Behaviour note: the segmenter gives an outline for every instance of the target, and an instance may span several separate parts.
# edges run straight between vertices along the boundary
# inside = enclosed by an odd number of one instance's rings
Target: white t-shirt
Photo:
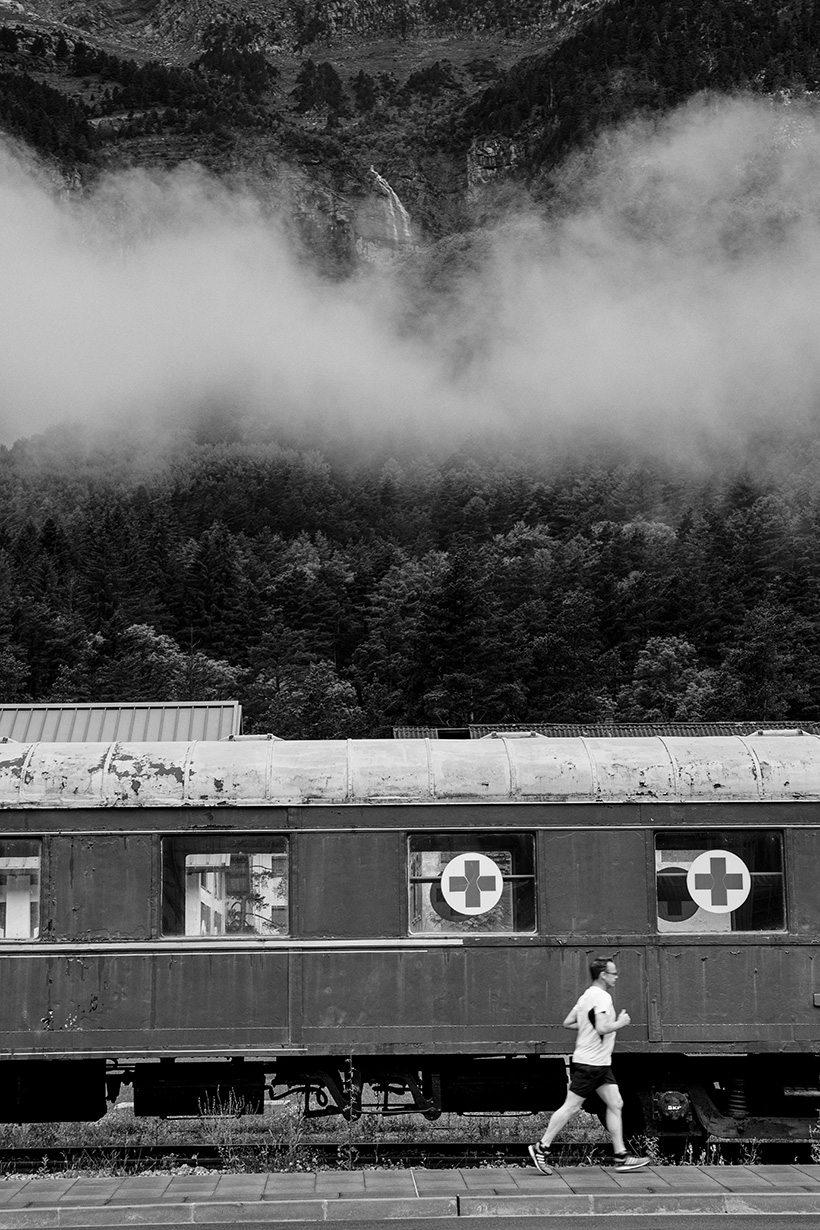
[[[590,1011],[594,1010],[593,1014],[605,1014],[606,1019],[611,1022],[615,1020],[613,999],[610,994],[598,986],[592,985],[584,992],[575,1005],[578,1025],[578,1033],[576,1045],[572,1058],[574,1062],[603,1067],[610,1065],[616,1035],[613,1031],[602,1036],[595,1027],[589,1016]]]

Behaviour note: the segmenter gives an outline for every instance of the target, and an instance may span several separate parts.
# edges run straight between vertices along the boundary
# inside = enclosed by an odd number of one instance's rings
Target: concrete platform
[[[622,1214],[754,1214],[799,1213],[820,1215],[820,1165],[780,1165],[776,1166],[651,1167],[626,1175],[604,1166],[562,1168],[549,1178],[525,1167],[443,1170],[374,1170],[303,1173],[145,1175],[121,1178],[18,1177],[0,1180],[0,1230],[39,1230],[120,1226],[229,1226],[237,1224],[375,1219]]]

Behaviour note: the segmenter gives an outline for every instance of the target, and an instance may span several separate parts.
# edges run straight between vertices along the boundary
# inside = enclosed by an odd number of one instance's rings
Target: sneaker
[[[629,1172],[640,1169],[650,1164],[650,1158],[624,1154],[626,1155],[615,1155],[614,1159],[616,1163],[616,1170],[620,1172]]]
[[[539,1142],[528,1146],[528,1152],[536,1168],[542,1173],[546,1175],[553,1175],[553,1168],[550,1164],[550,1156],[549,1151],[545,1150]]]

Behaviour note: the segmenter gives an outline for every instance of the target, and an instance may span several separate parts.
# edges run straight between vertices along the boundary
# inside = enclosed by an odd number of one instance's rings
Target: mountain
[[[601,130],[638,114],[660,114],[670,111],[699,92],[803,95],[815,91],[820,80],[820,5],[811,0],[651,0],[614,0],[554,49],[524,58],[467,108],[465,127],[469,135],[490,134],[518,142],[520,172],[535,176],[556,166],[565,154]]]
[[[135,165],[171,167],[193,159],[222,177],[275,181],[287,193],[296,230],[325,263],[347,267],[353,259],[395,249],[397,200],[410,212],[414,238],[428,241],[471,229],[497,207],[489,187],[512,178],[540,191],[566,155],[605,128],[637,114],[661,115],[700,91],[813,92],[820,75],[820,5],[811,0],[520,0],[181,0],[0,0],[0,125],[86,182],[103,170]]]
[[[208,0],[7,0],[0,1],[0,127],[55,162],[73,182],[90,183],[101,171],[131,166],[167,167],[194,160],[223,178],[272,182],[287,195],[296,228],[325,262],[346,264],[358,254],[372,255],[395,246],[396,197],[407,203],[417,239],[449,233],[463,226],[469,155],[459,125],[464,108],[528,52],[548,52],[597,12],[603,0],[279,0],[269,3]]]
[[[63,192],[58,203],[33,172],[16,194],[0,148],[3,337],[2,431],[31,437],[0,449],[0,690],[8,700],[159,699],[188,693],[194,666],[202,695],[241,694],[256,729],[334,738],[401,724],[663,718],[673,720],[820,714],[818,328],[820,129],[813,114],[820,64],[820,0],[303,0],[155,0],[0,0],[0,129],[34,153]],[[393,278],[347,276],[385,259]],[[624,127],[596,148],[604,173],[585,149],[611,125]],[[87,421],[87,441],[53,424]],[[518,208],[522,199],[549,217],[547,226]],[[304,263],[278,237],[281,218]],[[585,193],[563,209],[586,169]],[[700,93],[708,105],[679,108]]]

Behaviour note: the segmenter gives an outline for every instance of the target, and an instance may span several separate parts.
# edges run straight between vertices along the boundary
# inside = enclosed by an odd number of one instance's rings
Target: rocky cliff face
[[[499,184],[512,173],[517,165],[519,155],[516,143],[504,137],[488,137],[473,141],[467,156],[467,200],[473,203],[479,200],[488,187]]]
[[[232,11],[257,18],[284,45],[328,50],[352,39],[399,39],[399,47],[406,39],[454,34],[494,34],[504,37],[550,38],[569,30],[611,0],[483,0],[377,0],[26,0],[4,0],[0,9],[38,15],[90,33],[129,39],[143,45],[146,50],[185,51],[198,47],[200,34],[212,17]]]
[[[389,183],[373,168],[366,182],[342,194],[295,173],[287,173],[280,181],[280,200],[302,245],[327,269],[345,273],[358,264],[384,264],[413,249],[418,243],[417,231],[408,212]]]
[[[85,183],[103,171],[133,168],[171,168],[194,161],[216,176],[276,193],[284,181],[294,230],[319,259],[341,270],[362,261],[382,261],[481,222],[493,208],[494,190],[514,174],[520,154],[513,142],[488,134],[465,149],[459,121],[466,107],[521,57],[558,39],[607,0],[26,0],[19,55],[11,52],[1,64],[68,94],[84,107],[96,140],[93,158],[80,156],[80,175]],[[79,43],[95,46],[124,61],[179,67],[198,61],[211,19],[232,9],[259,24],[259,47],[271,67],[271,86],[250,101],[256,116],[237,119],[229,73],[223,97],[218,71],[201,99],[197,87],[175,97],[138,93],[118,105],[110,97],[132,79],[122,71],[83,72],[69,63]],[[338,96],[304,105],[296,88],[309,60],[337,80]],[[56,56],[57,38],[68,43],[69,55]],[[46,49],[29,50],[36,30]],[[371,91],[370,107],[362,104],[361,89]],[[22,0],[5,0],[15,15]]]
[[[363,260],[374,262],[382,262],[406,251],[415,245],[414,229],[409,213],[388,181],[371,166],[372,192],[355,204],[353,219],[354,240],[356,251]]]

